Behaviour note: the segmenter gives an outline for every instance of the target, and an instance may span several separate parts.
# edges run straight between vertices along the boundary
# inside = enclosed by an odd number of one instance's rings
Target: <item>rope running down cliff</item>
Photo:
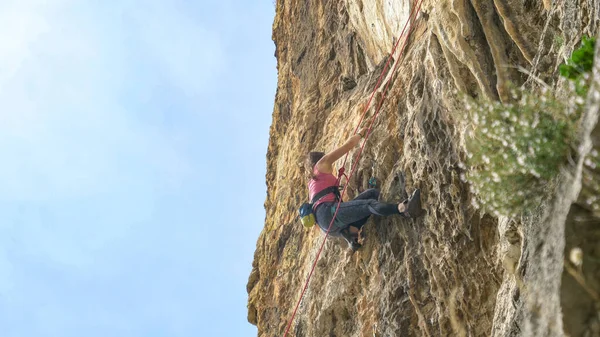
[[[311,278],[333,223],[337,215],[341,201],[346,191],[350,179],[353,175],[357,167],[357,165],[369,136],[370,136],[373,125],[378,116],[383,103],[386,97],[388,86],[392,81],[390,76],[390,80],[387,82],[383,91],[383,95],[377,107],[376,112],[371,121],[367,132],[351,171],[350,176],[346,176],[344,172],[344,167],[347,160],[348,154],[346,154],[343,164],[339,171],[338,180],[341,180],[341,176],[346,177],[346,183],[343,189],[334,214],[322,243],[318,251],[300,297],[296,305],[292,315],[288,323],[284,336],[286,337],[290,329],[302,299],[308,287]],[[423,0],[419,0],[418,5],[413,8],[405,24],[401,34],[392,51],[380,76],[373,92],[366,106],[362,116],[354,132],[355,135],[369,108],[373,98],[380,85],[384,75],[400,41],[408,25],[420,10],[421,6]],[[414,27],[413,23],[406,35],[400,52],[390,75],[393,76],[398,66],[410,35]]]

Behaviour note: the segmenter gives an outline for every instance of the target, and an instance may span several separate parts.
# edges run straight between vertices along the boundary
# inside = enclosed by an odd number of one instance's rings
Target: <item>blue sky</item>
[[[254,336],[257,330],[246,321],[246,286],[257,238],[264,220],[266,150],[277,76],[271,32],[274,10],[272,1],[213,0],[193,1],[165,0],[4,0],[0,2],[0,186],[0,325],[3,337],[184,336]]]

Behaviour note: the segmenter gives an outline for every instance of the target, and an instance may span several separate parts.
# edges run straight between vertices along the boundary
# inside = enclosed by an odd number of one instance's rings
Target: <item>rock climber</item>
[[[331,228],[329,235],[335,237],[344,237],[348,243],[351,249],[355,251],[361,247],[357,240],[359,231],[371,215],[388,216],[396,214],[408,218],[415,218],[421,215],[420,189],[416,189],[409,199],[399,204],[379,202],[379,189],[368,189],[350,201],[340,203],[336,219]],[[367,128],[363,128],[358,133],[351,137],[341,146],[328,153],[318,152],[310,152],[305,162],[307,174],[310,200],[321,191],[339,184],[338,180],[333,173],[333,163],[357,146],[368,130]],[[322,231],[326,232],[331,222],[337,206],[337,198],[336,193],[332,192],[322,197],[313,204],[313,209],[316,221]]]

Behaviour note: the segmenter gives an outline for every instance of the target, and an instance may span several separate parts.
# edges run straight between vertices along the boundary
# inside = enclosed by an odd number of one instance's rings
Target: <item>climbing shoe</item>
[[[355,252],[363,246],[355,240],[353,240],[353,241],[349,243],[349,248],[352,249],[353,252]]]
[[[422,213],[421,203],[420,196],[420,190],[416,189],[408,200],[404,202],[405,207],[405,211],[403,213],[404,216],[408,218],[415,218],[419,217]]]
[[[348,228],[345,228],[340,232],[341,234],[347,242],[349,246],[354,252],[361,248],[362,246],[357,240],[358,238],[354,236],[350,233]]]

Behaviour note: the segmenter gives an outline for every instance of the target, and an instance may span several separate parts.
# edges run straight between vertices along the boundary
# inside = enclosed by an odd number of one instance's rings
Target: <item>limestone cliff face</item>
[[[580,156],[572,172],[565,172],[559,191],[540,218],[515,221],[481,214],[472,208],[468,186],[459,179],[462,135],[456,121],[462,110],[456,92],[506,100],[503,84],[509,81],[521,84],[534,78],[552,82],[558,65],[570,54],[582,34],[598,34],[600,6],[597,0],[562,1],[496,0],[424,0],[420,13],[412,22],[413,30],[403,57],[393,56],[400,64],[396,73],[388,72],[384,80],[392,84],[348,190],[348,199],[365,189],[370,175],[376,177],[384,200],[399,201],[416,188],[420,188],[427,215],[417,220],[374,218],[366,226],[364,248],[351,255],[342,240],[328,239],[290,332],[294,336],[545,336],[600,336],[600,305],[563,268],[564,255],[574,246],[583,248],[585,259],[584,275],[593,291],[600,292],[600,264],[593,262],[600,258],[600,223],[597,211],[587,201],[599,195],[590,182],[597,181],[598,172],[584,164],[584,155],[600,143],[597,90],[592,90],[581,138]],[[298,206],[308,198],[302,163],[309,150],[328,150],[342,143],[354,130],[389,54],[415,2],[407,0],[339,0],[317,1],[277,0],[273,31],[279,75],[267,160],[266,224],[259,238],[248,283],[248,320],[257,326],[259,337],[282,336],[324,235],[316,228],[305,230],[296,219]],[[377,92],[372,107],[378,106],[383,93]],[[349,163],[357,157],[351,153]]]

